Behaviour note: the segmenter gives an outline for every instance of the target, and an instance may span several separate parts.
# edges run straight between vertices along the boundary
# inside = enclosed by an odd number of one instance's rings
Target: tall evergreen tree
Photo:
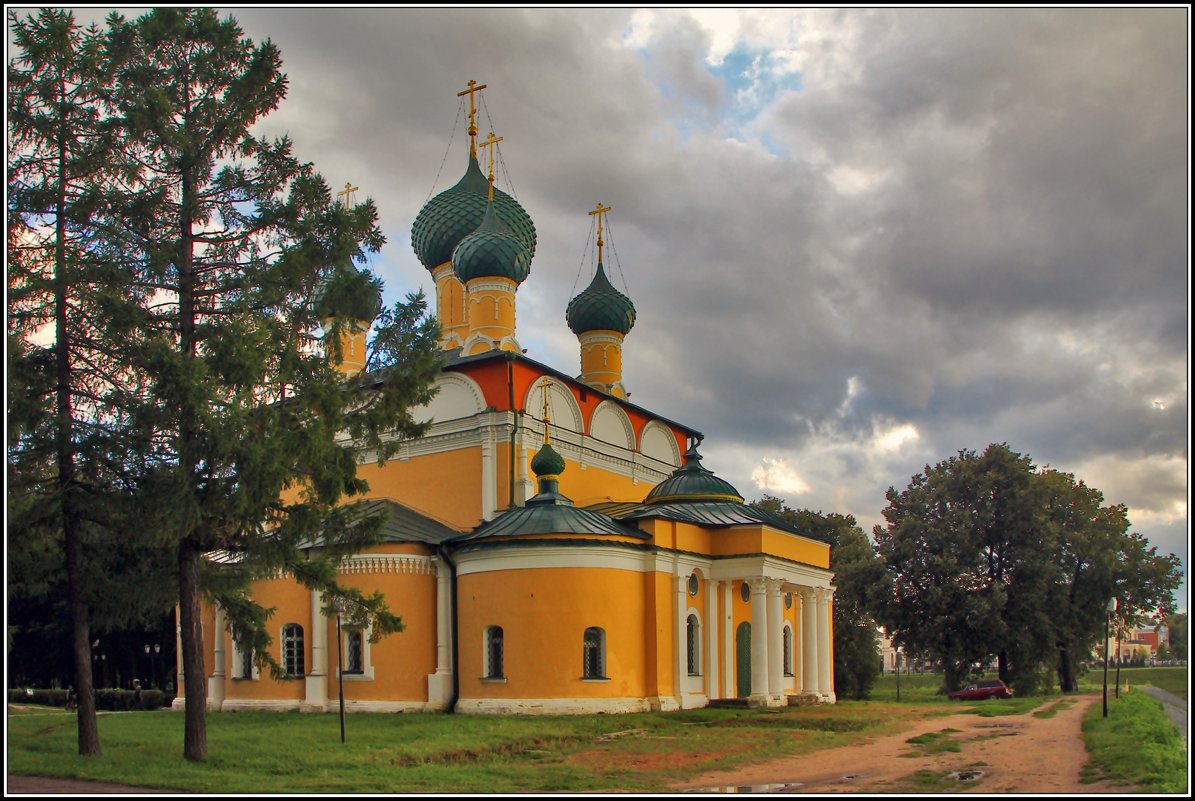
[[[112,134],[106,115],[112,75],[102,36],[95,27],[83,30],[68,11],[45,9],[23,20],[10,11],[8,21],[18,56],[9,64],[7,113],[10,142],[8,180],[8,332],[10,347],[10,430],[17,433],[9,442],[9,541],[19,586],[52,583],[53,566],[64,564],[78,707],[78,748],[81,755],[100,754],[91,669],[90,612],[86,598],[85,528],[95,523],[97,496],[105,490],[113,420],[121,416],[119,364],[106,340],[105,298],[121,292],[123,277],[92,255],[89,222],[98,204],[94,186],[113,177],[111,160]]]
[[[383,456],[403,438],[422,432],[409,409],[430,399],[430,385],[439,367],[436,325],[425,317],[422,296],[382,313],[365,372],[347,378],[331,364],[349,327],[371,319],[377,310],[378,282],[356,265],[383,243],[372,202],[336,204],[322,178],[293,155],[290,141],[254,138],[250,127],[284,98],[286,82],[276,46],[251,42],[231,18],[220,19],[215,11],[161,8],[133,21],[111,19],[111,39],[124,47],[117,85],[129,177],[113,189],[126,213],[102,227],[110,250],[136,278],[125,328],[116,332],[134,345],[130,370],[146,382],[137,420],[139,462],[145,466],[139,493],[152,537],[145,545],[172,553],[177,582],[186,714],[183,756],[193,761],[206,758],[206,697],[200,618],[205,593],[227,610],[234,637],[277,670],[268,653],[264,611],[247,596],[248,582],[284,569],[309,586],[348,601],[357,616],[368,616],[379,635],[402,627],[379,594],[369,597],[336,585],[336,565],[343,556],[377,540],[380,523],[343,502],[365,490],[350,445],[337,437],[347,431],[356,443]],[[226,566],[217,570],[205,556],[218,552]]]

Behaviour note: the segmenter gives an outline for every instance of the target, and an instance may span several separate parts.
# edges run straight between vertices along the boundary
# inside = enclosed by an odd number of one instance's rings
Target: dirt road
[[[864,743],[798,757],[784,758],[738,770],[703,774],[676,786],[676,790],[727,790],[808,793],[886,793],[947,792],[1052,794],[1129,793],[1130,789],[1080,781],[1080,773],[1087,759],[1080,728],[1083,715],[1090,704],[1099,701],[1099,694],[1045,702],[1034,714],[1005,717],[983,717],[969,713],[921,721],[898,734],[872,738]],[[1053,715],[1042,714],[1053,707]],[[908,742],[917,737],[922,743]]]

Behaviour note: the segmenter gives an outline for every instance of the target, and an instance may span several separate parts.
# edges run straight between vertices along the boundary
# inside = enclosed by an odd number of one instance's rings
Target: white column
[[[829,603],[834,591],[828,588],[820,588],[816,591],[817,601],[817,636],[818,658],[818,693],[826,700],[832,700],[832,672],[830,630],[830,610]]]
[[[802,693],[803,685],[803,654],[804,650],[802,641],[803,599],[800,590],[792,590],[794,609],[793,636],[792,643],[793,653],[792,657],[793,661],[792,668],[794,674],[793,681],[794,693]]]
[[[214,657],[213,671],[208,678],[207,701],[207,709],[211,711],[220,711],[225,697],[225,644],[227,635],[226,628],[225,614],[219,604],[215,604]]]
[[[767,705],[768,695],[768,649],[768,621],[766,591],[766,581],[762,578],[753,578],[748,580],[751,602],[751,692],[748,701],[753,705]]]
[[[706,580],[706,608],[705,623],[706,643],[705,651],[706,655],[705,685],[708,698],[713,699],[719,697],[718,680],[719,675],[718,664],[718,610],[717,601],[719,582],[714,580]]]
[[[436,572],[436,609],[437,661],[435,673],[428,675],[428,700],[430,704],[445,705],[450,698],[452,686],[451,621],[451,574],[450,567],[445,560],[437,557],[434,561]]]
[[[327,704],[327,621],[323,613],[321,592],[313,589],[310,594],[310,641],[311,663],[306,672],[305,683],[305,698],[300,708],[306,711],[325,711]]]
[[[782,646],[783,628],[783,610],[780,589],[782,581],[767,579],[767,616],[768,628],[767,632],[768,652],[768,693],[773,703],[779,703],[784,696],[783,687],[783,650]]]
[[[722,628],[723,662],[725,669],[723,676],[723,689],[722,698],[736,698],[736,688],[734,683],[735,669],[735,646],[733,622],[733,592],[736,582],[732,581],[724,581],[721,586],[722,604]]]
[[[802,649],[802,681],[801,688],[803,693],[818,693],[817,672],[817,615],[813,590],[804,586],[801,590],[802,606],[802,625],[801,629]]]

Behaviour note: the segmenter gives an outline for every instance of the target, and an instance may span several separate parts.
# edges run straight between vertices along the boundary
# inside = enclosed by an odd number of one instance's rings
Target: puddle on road
[[[695,788],[685,791],[689,793],[767,793],[790,792],[802,787],[804,783],[796,782],[775,783],[752,785],[735,785]]]

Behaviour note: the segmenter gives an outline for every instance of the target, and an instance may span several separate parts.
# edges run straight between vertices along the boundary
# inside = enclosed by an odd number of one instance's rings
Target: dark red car
[[[1007,699],[1012,698],[1012,693],[1002,680],[986,680],[980,681],[948,694],[949,698],[955,700],[982,700],[994,698]]]

